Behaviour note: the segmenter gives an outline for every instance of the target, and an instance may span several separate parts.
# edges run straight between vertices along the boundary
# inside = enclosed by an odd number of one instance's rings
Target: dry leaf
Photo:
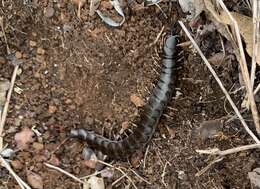
[[[221,34],[232,43],[232,45],[236,43],[234,41],[232,35],[228,29],[222,22],[218,12],[216,9],[216,5],[211,2],[213,1],[209,0],[204,0],[205,7],[205,11],[209,20],[210,20],[215,24],[216,28],[220,34]],[[240,54],[236,55],[239,56],[239,55]]]
[[[236,50],[235,44],[236,44],[234,40],[233,41],[233,36],[228,29],[226,25],[231,25],[233,24],[228,15],[224,10],[220,11],[220,14],[216,9],[216,5],[213,4],[211,0],[204,0],[205,8],[208,18],[217,26],[217,30],[226,38],[230,41],[235,51],[235,53],[238,59],[240,59],[239,51]],[[253,49],[253,23],[252,18],[235,12],[229,12],[236,21],[239,27],[240,31],[241,34],[246,44],[246,50],[248,54],[252,57]],[[256,60],[259,65],[260,65],[260,53],[258,53]],[[260,51],[260,46],[258,46],[258,52]]]
[[[253,23],[252,18],[235,12],[230,12],[233,17],[236,21],[239,27],[240,33],[242,36],[246,44],[246,50],[248,54],[252,57],[253,51]],[[223,23],[230,25],[232,24],[231,20],[229,18],[226,12],[222,11],[220,14],[220,19],[221,19]],[[258,53],[256,60],[259,65],[260,65],[260,53]],[[258,52],[260,52],[260,45],[258,45]]]
[[[34,133],[33,134],[32,130],[27,127],[26,127],[24,128],[23,128],[21,132],[15,134],[15,140],[18,148],[21,149],[26,149],[28,146],[28,144],[34,141],[34,137],[33,139]]]
[[[144,102],[140,97],[135,94],[132,94],[130,97],[131,102],[137,107],[140,107],[144,106],[145,103]]]
[[[27,171],[27,180],[28,182],[33,188],[38,189],[43,189],[43,181],[41,176],[31,171]]]

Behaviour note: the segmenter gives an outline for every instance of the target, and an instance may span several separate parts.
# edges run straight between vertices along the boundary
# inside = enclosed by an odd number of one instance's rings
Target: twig
[[[114,181],[111,185],[112,187],[124,178],[126,177],[126,175],[122,175],[121,177]]]
[[[238,60],[238,61],[240,65],[243,78],[243,79],[245,83],[249,99],[250,102],[252,115],[256,129],[257,132],[260,137],[260,128],[259,117],[256,105],[254,98],[253,90],[252,85],[250,81],[249,73],[248,70],[245,55],[241,38],[240,34],[239,27],[236,21],[230,13],[225,5],[222,0],[218,0],[218,1],[220,5],[228,15],[230,19],[233,23],[238,44],[241,58],[241,60]]]
[[[166,168],[169,163],[170,166],[170,163],[168,162],[166,162],[163,169],[163,174],[162,172],[161,177],[162,182],[166,188],[167,187],[167,183],[166,185],[164,178],[165,178],[166,171]]]
[[[222,151],[217,148],[212,149],[208,150],[197,150],[195,151],[201,154],[203,154],[216,155],[223,156],[235,153],[242,151],[253,149],[260,148],[260,144],[249,144],[251,145],[246,145],[234,148],[233,148],[226,150]]]
[[[85,182],[84,182],[75,176],[68,172],[60,168],[45,162],[44,165],[45,165],[50,168],[54,169],[70,177],[80,183],[85,184]]]
[[[57,150],[59,150],[62,145],[69,140],[69,137],[66,138],[62,141],[61,142],[50,154],[50,155],[54,154]]]
[[[135,189],[137,189],[136,185],[134,183],[130,177],[121,169],[110,164],[100,160],[98,160],[96,161],[107,166],[115,169],[119,171],[124,175],[127,177],[127,178],[131,183]]]
[[[165,18],[168,19],[167,15],[166,14],[162,9],[158,3],[155,3],[155,4],[162,13]]]
[[[223,157],[219,157],[221,158],[217,158],[214,160],[201,170],[196,173],[195,176],[198,177],[205,173],[212,165],[223,160],[225,158]]]
[[[165,28],[165,26],[163,26],[160,31],[157,35],[156,39],[149,45],[150,47],[156,44],[163,32]]]
[[[21,189],[31,189],[31,187],[22,180],[13,170],[7,161],[0,155],[0,160],[2,164],[2,166],[6,168],[14,178],[17,182],[19,185]]]
[[[147,155],[148,154],[150,145],[148,145],[146,149],[143,162],[144,162],[143,165],[143,169],[147,168],[146,167],[146,163]]]
[[[183,23],[184,22],[179,21],[180,24],[182,28],[190,40],[197,51],[208,68],[212,74],[219,85],[221,89],[225,95],[233,109],[237,115],[245,129],[248,133],[255,141],[256,143],[260,143],[260,141],[259,140],[249,128],[247,124],[242,116],[239,111],[235,104],[228,93],[228,92],[223,85],[221,81],[212,67],[205,56],[202,52],[197,44],[194,40],[193,38]]]
[[[13,74],[12,75],[10,87],[8,92],[5,104],[3,110],[1,118],[3,118],[0,121],[0,149],[2,149],[3,145],[3,138],[2,134],[6,118],[9,104],[13,89],[17,74],[17,71],[19,67],[17,64],[14,68]]]
[[[142,177],[132,169],[130,168],[131,171],[140,179],[149,185],[151,185],[151,183]]]

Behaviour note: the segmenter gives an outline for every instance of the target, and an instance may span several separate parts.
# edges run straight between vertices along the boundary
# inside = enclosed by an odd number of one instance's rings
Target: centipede
[[[143,109],[140,114],[140,119],[137,125],[138,125],[129,136],[120,140],[111,140],[95,133],[93,131],[82,128],[72,129],[70,133],[70,137],[80,139],[86,141],[88,145],[114,159],[125,159],[138,150],[142,149],[149,143],[153,136],[155,132],[156,128],[165,109],[171,100],[173,94],[175,90],[174,86],[176,81],[177,48],[178,39],[176,35],[168,35],[165,40],[163,46],[161,56],[161,70],[159,78],[156,84],[151,93],[147,102],[143,107]]]

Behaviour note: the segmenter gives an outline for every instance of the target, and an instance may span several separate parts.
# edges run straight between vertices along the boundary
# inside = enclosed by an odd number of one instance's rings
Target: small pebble
[[[38,44],[36,42],[31,40],[29,43],[31,47],[34,47]]]
[[[12,160],[11,163],[12,167],[17,170],[19,170],[23,169],[23,164],[18,160]]]
[[[44,49],[39,47],[38,49],[37,47],[37,54],[44,55],[45,54],[45,50]]]
[[[44,145],[40,143],[36,142],[34,142],[32,146],[34,146],[32,147],[38,151],[42,150],[44,147]]]
[[[13,149],[7,148],[3,150],[2,150],[0,154],[2,157],[6,158],[10,158],[14,155],[15,151]]]
[[[5,64],[6,63],[6,59],[4,57],[0,56],[0,64]]]
[[[53,7],[47,7],[45,11],[45,16],[48,18],[50,18],[54,16],[55,11]]]
[[[15,56],[17,59],[21,59],[22,57],[22,53],[18,51],[16,51]]]
[[[184,171],[178,171],[178,178],[181,180],[187,180],[187,176]]]
[[[57,111],[57,107],[53,105],[49,105],[48,109],[48,113],[52,114],[56,112]]]

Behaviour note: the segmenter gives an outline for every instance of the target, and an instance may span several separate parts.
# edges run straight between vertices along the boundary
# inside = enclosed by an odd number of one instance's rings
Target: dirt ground
[[[124,124],[133,121],[138,113],[137,109],[130,99],[131,95],[136,94],[146,101],[158,75],[156,64],[160,65],[159,56],[160,46],[163,36],[158,40],[156,45],[152,45],[164,25],[164,35],[171,26],[179,19],[183,18],[183,14],[176,2],[165,2],[160,4],[167,17],[155,6],[144,8],[134,3],[133,9],[126,8],[126,21],[121,28],[116,29],[107,27],[96,15],[92,17],[88,15],[88,4],[81,9],[81,20],[76,15],[77,8],[69,1],[60,0],[54,1],[17,1],[7,0],[2,2],[0,9],[0,14],[4,19],[6,38],[12,53],[22,54],[20,68],[15,85],[16,90],[20,88],[22,92],[14,92],[12,96],[5,129],[4,142],[10,147],[15,149],[14,135],[25,127],[37,129],[42,135],[37,137],[34,143],[30,145],[29,149],[18,151],[12,159],[15,172],[26,181],[26,176],[29,171],[39,174],[43,180],[45,189],[82,188],[79,183],[59,172],[45,167],[44,162],[56,162],[59,167],[79,177],[87,176],[95,171],[84,164],[82,153],[84,142],[76,140],[65,140],[71,128],[82,127],[93,130],[110,138],[115,138]],[[227,189],[250,188],[250,184],[247,173],[259,166],[259,150],[247,151],[227,156],[221,161],[213,165],[200,176],[194,176],[213,161],[214,157],[198,154],[195,150],[200,149],[215,148],[226,149],[253,142],[243,129],[240,123],[236,118],[230,119],[234,114],[216,82],[204,64],[191,48],[185,47],[183,53],[183,57],[178,64],[178,81],[176,85],[177,94],[172,100],[161,121],[148,149],[139,154],[142,158],[128,162],[113,162],[114,166],[122,168],[132,180],[138,188],[177,188],[181,189],[196,188],[223,188]],[[243,99],[245,91],[240,88],[238,65],[232,53],[220,64],[213,65],[219,76],[235,101],[239,105]],[[200,39],[202,48],[208,57],[221,51],[221,45],[218,34],[214,31]],[[7,53],[5,39],[1,34],[0,43],[0,76],[7,79],[11,78],[13,67],[10,62],[6,61]],[[134,188],[125,177],[112,187],[112,183],[123,175],[116,170],[111,178],[104,178],[107,188]],[[16,182],[4,168],[0,168],[0,188],[19,188]],[[217,124],[209,126],[217,129],[217,136],[204,135],[204,130],[199,130],[200,124],[207,120],[215,120]],[[244,114],[249,124],[253,124],[249,112]],[[180,31],[181,41],[186,41],[184,34]],[[148,183],[136,176],[135,172],[150,183]],[[237,8],[234,3],[230,3],[229,8]],[[50,8],[54,15],[49,14]]]

